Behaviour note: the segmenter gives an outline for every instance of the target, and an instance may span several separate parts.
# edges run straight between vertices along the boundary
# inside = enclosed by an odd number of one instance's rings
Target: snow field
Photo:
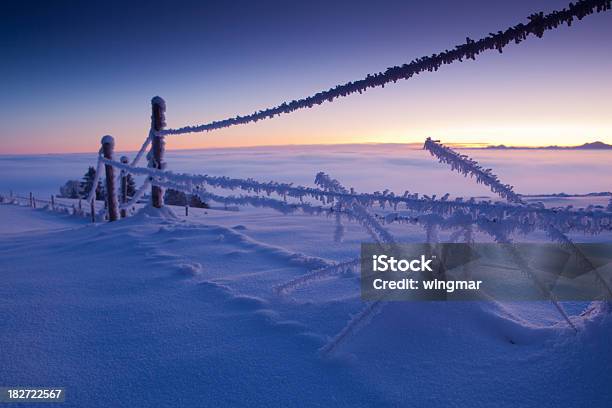
[[[3,231],[0,235],[1,272],[5,283],[0,289],[2,320],[0,379],[18,384],[62,384],[68,386],[67,406],[166,406],[257,405],[382,406],[442,404],[452,406],[516,406],[517,393],[526,405],[559,406],[572,400],[572,406],[604,406],[609,397],[610,323],[600,317],[578,319],[584,329],[577,335],[570,334],[550,305],[543,302],[500,304],[495,302],[413,303],[387,303],[353,335],[348,336],[329,354],[319,352],[364,307],[358,296],[358,281],[354,272],[330,276],[279,297],[272,288],[323,266],[354,257],[358,243],[369,238],[359,225],[348,222],[344,243],[333,242],[334,219],[299,215],[285,216],[266,210],[221,211],[192,209],[189,218],[149,209],[118,223],[94,225],[45,211],[2,205],[0,210],[6,220],[19,216],[29,219],[30,231]],[[415,242],[423,237],[422,229],[404,227],[399,239]],[[584,305],[565,305],[576,316],[584,309]],[[566,375],[570,372],[588,372],[589,380]]]

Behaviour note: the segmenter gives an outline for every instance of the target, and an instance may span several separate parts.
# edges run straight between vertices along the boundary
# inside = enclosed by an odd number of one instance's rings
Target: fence
[[[96,222],[96,218],[101,218],[103,212],[106,212],[106,202],[98,203],[96,211],[96,202],[87,202],[81,198],[77,199],[76,203],[71,202],[67,203],[65,198],[61,198],[51,195],[49,200],[38,198],[31,191],[28,196],[22,196],[15,194],[11,191],[7,197],[0,197],[2,202],[10,204],[23,205],[35,209],[46,209],[71,215],[90,218],[92,222]]]
[[[166,129],[165,115],[166,107],[165,101],[159,97],[152,98],[151,128],[148,135],[132,162],[128,165],[126,160],[120,163],[113,160],[114,140],[111,136],[105,136],[102,141],[94,185],[96,186],[103,166],[106,173],[106,191],[111,192],[107,198],[108,218],[111,222],[126,214],[126,210],[134,203],[134,199],[128,202],[124,191],[117,200],[116,185],[123,185],[124,179],[117,180],[113,169],[120,168],[122,177],[129,173],[145,175],[148,179],[135,196],[140,200],[146,189],[151,188],[151,204],[158,209],[163,205],[163,186],[159,183],[174,183],[178,190],[193,193],[193,186],[214,185],[218,187],[239,188],[255,191],[275,192],[283,196],[292,195],[301,199],[305,196],[326,197],[331,202],[340,198],[347,199],[351,194],[291,187],[277,183],[257,183],[251,180],[227,180],[205,176],[179,176],[164,171],[165,136],[212,130],[234,125],[254,122],[315,105],[357,92],[361,93],[368,89],[411,77],[426,71],[436,71],[443,65],[470,59],[488,50],[501,51],[512,42],[519,44],[531,36],[542,37],[547,30],[555,29],[564,24],[571,25],[575,19],[580,20],[589,15],[612,10],[612,0],[581,0],[562,9],[545,14],[541,12],[530,15],[526,23],[521,23],[475,41],[467,38],[465,43],[457,46],[453,49],[416,59],[407,64],[389,68],[384,72],[368,75],[365,79],[347,83],[302,99],[283,103],[275,107],[261,110],[249,115],[230,118],[205,124]],[[518,216],[530,216],[537,213],[539,222],[548,222],[560,215],[564,222],[574,222],[581,217],[592,217],[596,229],[600,222],[609,222],[609,216],[591,212],[550,211],[540,208],[505,206],[485,202],[436,200],[423,200],[414,195],[399,197],[384,193],[384,197],[361,194],[351,197],[363,203],[379,202],[395,205],[402,203],[413,209],[447,212],[462,208],[469,209],[472,215],[484,212],[489,216],[500,218],[508,212]],[[507,186],[501,184],[489,169],[476,168],[473,163],[461,160],[461,156],[428,139],[424,147],[461,172],[475,176],[478,182],[484,183],[510,203],[524,204],[521,198]],[[148,168],[136,168],[150,144],[151,148],[147,155]],[[244,199],[226,197],[226,201],[240,204]],[[269,201],[268,204],[279,208],[283,205]],[[94,197],[91,193],[87,200],[92,201]],[[608,210],[612,212],[612,199]],[[209,199],[216,198],[208,194]]]
[[[509,184],[503,184],[491,169],[484,169],[475,161],[428,137],[423,147],[451,168],[487,186],[504,201],[481,200],[458,198],[450,199],[448,194],[438,198],[407,191],[400,196],[390,192],[360,193],[346,188],[338,181],[323,173],[316,174],[315,187],[296,186],[290,183],[264,182],[248,179],[174,173],[167,170],[164,158],[165,136],[206,131],[252,122],[320,104],[346,95],[411,77],[426,71],[436,71],[443,65],[474,58],[486,50],[501,50],[511,42],[520,43],[532,35],[541,37],[545,32],[597,12],[611,10],[611,0],[583,0],[570,4],[567,8],[547,14],[540,13],[531,15],[527,23],[514,26],[476,41],[469,39],[454,49],[414,60],[408,64],[389,68],[383,72],[321,92],[311,96],[246,115],[198,125],[167,129],[165,120],[166,104],[161,97],[152,98],[151,130],[131,163],[124,157],[119,161],[114,159],[115,139],[109,135],[102,137],[93,186],[86,201],[88,209],[79,207],[80,214],[96,219],[96,211],[106,213],[106,218],[112,222],[129,215],[146,192],[150,191],[150,206],[162,208],[164,188],[169,188],[210,201],[233,205],[271,208],[284,213],[300,212],[305,214],[334,216],[336,224],[335,239],[341,239],[343,231],[342,221],[346,219],[359,223],[377,244],[393,245],[396,241],[384,224],[407,223],[423,227],[429,244],[435,245],[438,230],[449,230],[456,239],[461,235],[469,243],[476,231],[485,234],[496,242],[511,243],[514,235],[525,235],[534,231],[544,231],[551,240],[567,247],[583,262],[589,262],[566,234],[570,232],[594,234],[612,230],[612,200],[607,208],[592,206],[585,208],[546,208],[540,204],[528,204]],[[359,264],[359,259],[351,259],[310,272],[275,288],[277,293],[285,294],[324,277],[346,272]],[[382,299],[369,305],[351,320],[343,330],[323,349],[327,352],[334,350],[339,343],[382,308]],[[577,328],[554,296],[516,255],[521,268],[548,297],[571,328]],[[97,186],[104,168],[106,204],[104,209],[97,210],[94,206]],[[146,177],[143,184],[130,199],[126,193],[126,178],[128,174]],[[606,281],[597,274],[598,282],[611,297],[612,292]],[[17,200],[28,200],[31,206],[45,201],[26,197],[13,197]],[[137,167],[146,152],[148,167]],[[66,207],[52,200],[46,203],[57,209]],[[239,195],[227,193],[239,190]]]

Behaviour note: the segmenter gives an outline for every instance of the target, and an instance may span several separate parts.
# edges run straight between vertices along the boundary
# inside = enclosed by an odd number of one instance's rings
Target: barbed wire
[[[506,46],[512,42],[519,44],[525,40],[531,35],[541,38],[545,31],[555,29],[564,24],[570,26],[575,19],[581,20],[585,17],[594,13],[604,12],[612,9],[612,0],[580,0],[560,10],[554,11],[546,15],[542,12],[535,13],[527,17],[528,22],[519,24],[477,40],[466,38],[465,43],[458,45],[453,49],[415,59],[409,63],[388,68],[383,72],[368,75],[363,79],[343,84],[301,99],[285,102],[275,107],[260,110],[249,115],[230,118],[199,125],[187,126],[175,129],[166,129],[157,133],[161,135],[173,135],[209,131],[240,124],[245,124],[273,117],[282,114],[290,113],[300,109],[313,107],[357,92],[361,94],[370,88],[383,87],[389,83],[410,78],[421,73],[437,71],[441,66],[470,59],[475,60],[476,56],[488,50],[496,50],[501,53]]]
[[[513,191],[514,187],[508,184],[504,184],[499,180],[498,176],[493,173],[491,168],[484,168],[475,161],[466,155],[457,152],[441,144],[439,140],[433,140],[428,137],[424,144],[424,149],[429,151],[431,155],[437,157],[439,161],[450,165],[452,170],[457,171],[467,177],[468,175],[474,178],[478,184],[483,184],[487,186],[495,193],[510,202],[521,204],[525,204],[521,196]]]
[[[592,207],[584,209],[562,208],[548,208],[540,204],[515,204],[496,201],[477,201],[473,198],[466,200],[460,197],[450,201],[447,194],[442,199],[406,193],[400,196],[386,190],[384,192],[366,193],[328,191],[312,187],[296,186],[291,183],[261,182],[251,179],[243,179],[203,175],[180,174],[158,169],[137,167],[100,157],[99,161],[131,173],[174,183],[190,189],[196,186],[203,186],[232,190],[237,189],[256,194],[276,194],[284,198],[288,197],[302,201],[309,198],[325,204],[330,204],[354,200],[364,206],[371,207],[375,205],[396,210],[403,208],[407,210],[424,213],[429,212],[442,215],[449,215],[461,210],[475,219],[482,215],[490,219],[500,221],[511,218],[520,224],[528,224],[536,226],[548,226],[553,225],[561,231],[579,231],[592,234],[612,230],[612,212]]]

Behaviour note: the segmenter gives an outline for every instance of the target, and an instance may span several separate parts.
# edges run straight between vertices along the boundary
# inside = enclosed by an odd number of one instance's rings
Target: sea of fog
[[[280,181],[312,186],[316,172],[323,171],[358,191],[382,191],[386,189],[399,193],[406,191],[441,195],[447,192],[454,196],[490,196],[488,189],[452,171],[417,145],[385,144],[381,145],[334,145],[266,147],[167,151],[166,158],[168,169],[173,171],[245,178],[249,177],[264,181]],[[469,155],[494,171],[503,182],[514,185],[517,192],[525,194],[556,193],[586,193],[612,190],[612,151],[494,150],[466,149],[462,152]],[[33,192],[39,197],[57,194],[59,186],[69,179],[80,179],[89,166],[95,166],[96,154],[22,155],[0,155],[0,195],[11,190],[17,193]],[[134,151],[125,154],[133,157]]]

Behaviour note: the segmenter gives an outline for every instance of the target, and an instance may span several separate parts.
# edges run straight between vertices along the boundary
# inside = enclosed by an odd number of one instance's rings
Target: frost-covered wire
[[[346,208],[346,215],[360,223],[377,244],[394,244],[395,241],[391,234],[380,224],[376,217],[371,215],[363,206],[354,200],[344,202],[339,202],[337,206],[336,217],[340,218],[340,208]],[[317,281],[323,278],[348,272],[350,270],[361,262],[359,258],[333,265],[308,273],[276,287],[275,290],[278,294],[286,294],[300,287]],[[315,178],[315,183],[325,190],[334,192],[347,193],[348,191],[338,180],[333,179],[323,172],[319,172]]]
[[[305,274],[279,285],[275,286],[274,289],[275,293],[285,295],[296,290],[296,289],[331,276],[341,275],[352,271],[360,265],[361,259],[357,258],[351,260],[342,262],[319,269],[313,271]]]
[[[285,295],[301,287],[315,283],[325,278],[346,273],[352,270],[352,268],[359,265],[360,258],[356,258],[307,273],[275,287],[275,293]],[[417,217],[410,217],[410,224],[416,224],[431,228],[437,226],[442,229],[455,229],[464,232],[466,223],[471,223],[473,219],[454,215],[446,218],[435,214],[424,214]],[[382,251],[398,251],[397,246],[391,241],[389,246],[375,238],[375,240],[380,246]],[[375,216],[382,222],[397,222],[400,216],[393,214],[391,220],[387,221],[387,216]],[[355,217],[354,212],[344,212],[343,214],[351,220],[360,221],[359,216]],[[409,217],[402,217],[405,222]]]
[[[257,208],[268,208],[273,209],[284,214],[289,214],[299,212],[310,215],[314,215],[329,214],[333,211],[330,207],[313,205],[306,203],[289,203],[282,200],[267,197],[243,195],[237,196],[223,196],[204,190],[196,188],[191,188],[184,185],[158,179],[154,179],[150,182],[154,185],[175,190],[194,195],[205,201],[212,201],[227,205],[250,206]]]
[[[120,209],[127,209],[133,207],[144,195],[149,189],[151,185],[151,180],[147,178],[143,183],[143,184],[135,193],[127,203],[124,203],[120,205]]]
[[[151,128],[147,137],[143,143],[143,144],[130,164],[130,166],[136,166],[146,151],[154,136],[154,132]]]
[[[338,346],[348,338],[356,334],[361,329],[369,324],[373,318],[375,316],[381,312],[385,304],[382,300],[377,300],[367,304],[361,311],[352,317],[342,330],[335,335],[330,341],[320,348],[320,352],[324,355],[328,355],[336,350]]]
[[[377,243],[386,243],[390,244],[395,242],[393,237],[378,221],[374,216],[370,214],[364,206],[354,199],[344,201],[340,201],[340,204],[345,207],[351,208],[358,221],[368,232]],[[323,172],[319,172],[315,178],[315,183],[325,190],[327,191],[345,194],[349,194],[349,191],[337,180],[332,178]]]
[[[527,22],[519,24],[477,40],[466,38],[465,43],[458,45],[453,49],[415,59],[409,63],[388,68],[383,72],[368,75],[363,79],[339,85],[305,98],[283,103],[275,107],[257,111],[249,115],[235,117],[200,125],[188,126],[176,129],[166,129],[160,133],[165,135],[190,133],[208,131],[246,123],[255,122],[282,114],[290,113],[299,109],[310,108],[355,93],[361,93],[371,88],[383,87],[387,84],[410,78],[421,73],[436,71],[444,65],[471,59],[475,60],[476,56],[488,50],[496,50],[501,53],[504,47],[513,42],[518,44],[525,40],[531,35],[541,38],[545,31],[555,29],[564,24],[571,25],[575,19],[581,20],[590,14],[611,10],[612,0],[579,0],[560,10],[545,14],[541,12],[530,15]]]
[[[595,280],[607,293],[607,298],[612,300],[612,290],[604,278],[599,272],[598,269],[576,244],[568,237],[554,227],[550,227],[546,232],[551,240],[559,243],[564,248],[572,252],[577,261],[589,271],[593,271]]]
[[[102,159],[101,152],[100,152],[93,181],[91,189],[88,196],[86,200],[86,202],[91,202],[95,200],[97,187],[102,172],[103,164],[104,164],[101,159]]]
[[[309,198],[328,204],[353,199],[365,207],[371,207],[376,205],[398,209],[400,205],[408,210],[420,213],[432,212],[441,215],[451,215],[459,211],[469,213],[474,219],[482,215],[493,220],[513,219],[522,224],[547,225],[554,225],[562,231],[576,231],[595,234],[605,230],[612,230],[612,212],[592,207],[584,209],[575,209],[570,207],[554,208],[546,208],[540,203],[526,205],[470,199],[457,198],[453,200],[432,198],[415,194],[396,195],[389,191],[370,193],[341,192],[327,191],[319,188],[296,186],[291,183],[261,182],[251,179],[241,179],[203,175],[182,174],[150,168],[134,167],[101,157],[101,161],[132,173],[169,181],[179,184],[198,186],[207,186],[232,190],[238,189],[251,193],[271,195],[276,194],[282,197],[291,197],[301,200]]]
[[[335,214],[334,242],[342,242],[345,231],[344,225],[342,223],[342,217],[340,212],[343,206],[342,202],[338,201],[334,208],[337,210]],[[319,174],[325,174],[320,172],[315,178],[315,184],[317,184],[317,179],[319,176]],[[325,190],[331,190],[324,185],[320,186]]]
[[[500,183],[499,178],[492,173],[491,169],[483,169],[477,162],[466,155],[462,155],[443,145],[436,141],[427,138],[424,147],[443,162],[450,164],[453,170],[457,170],[467,176],[468,174],[475,177],[477,182],[487,185],[495,192],[501,196],[511,201],[524,204],[520,196],[513,191],[513,187],[509,185]],[[544,225],[544,229],[552,240],[558,242],[571,251],[577,258],[581,262],[595,272],[595,280],[607,291],[609,295],[612,295],[612,291],[590,260],[586,257],[575,243],[554,225]],[[498,234],[497,236],[509,236],[507,232],[502,235]]]
[[[450,165],[452,170],[457,171],[465,176],[474,177],[477,183],[486,185],[494,192],[510,202],[522,204],[525,204],[521,197],[513,191],[513,186],[501,183],[498,177],[494,174],[490,168],[484,168],[475,161],[466,155],[456,152],[452,149],[428,137],[424,144],[424,149],[428,150],[432,156],[437,157],[439,161]]]
[[[482,224],[478,224],[479,229],[488,233],[498,243],[503,244],[520,270],[534,282],[537,287],[549,300],[555,307],[564,319],[572,329],[577,332],[578,330],[571,320],[558,300],[545,283],[540,280],[537,275],[529,265],[515,246],[512,240],[506,235],[495,228],[489,223]]]

